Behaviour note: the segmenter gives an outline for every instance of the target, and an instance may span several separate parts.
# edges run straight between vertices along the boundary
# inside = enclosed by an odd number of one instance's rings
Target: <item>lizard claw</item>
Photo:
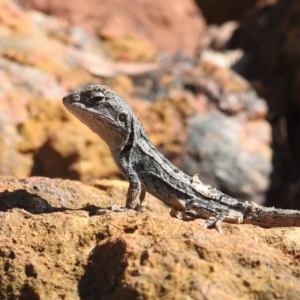
[[[225,218],[224,216],[220,215],[219,215],[215,217],[211,217],[206,220],[204,224],[204,227],[208,228],[213,226],[218,230],[221,235],[224,235],[222,228],[222,223]]]
[[[182,212],[175,209],[173,208],[175,207],[172,207],[170,213],[171,216],[178,219],[182,220],[183,219]]]
[[[129,208],[125,207],[121,207],[116,205],[112,205],[111,207],[111,211],[114,212],[123,212]]]
[[[243,213],[231,210],[229,211],[220,213],[215,216],[213,216],[206,220],[205,224],[203,225],[207,228],[208,227],[214,227],[218,230],[221,235],[224,235],[222,230],[221,225],[224,220],[227,222],[239,224],[243,223]]]

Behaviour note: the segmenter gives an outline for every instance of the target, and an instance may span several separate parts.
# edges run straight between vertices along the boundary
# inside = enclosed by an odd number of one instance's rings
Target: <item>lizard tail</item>
[[[300,226],[300,211],[283,209],[275,209],[274,207],[268,208],[270,207],[255,206],[249,213],[244,215],[243,223],[256,225],[267,228],[276,227],[285,227]]]

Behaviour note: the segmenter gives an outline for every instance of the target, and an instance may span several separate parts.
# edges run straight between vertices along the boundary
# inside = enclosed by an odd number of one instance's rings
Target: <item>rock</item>
[[[104,38],[104,41],[109,45],[108,49],[118,51],[113,56],[122,60],[128,60],[140,58],[143,52],[144,59],[149,59],[153,54],[153,46],[161,51],[167,51],[173,53],[182,50],[190,54],[195,54],[200,42],[201,36],[205,29],[205,22],[199,10],[192,0],[173,0],[172,5],[163,1],[139,0],[131,1],[131,6],[121,0],[83,1],[77,1],[75,6],[70,2],[52,1],[50,7],[46,1],[34,0],[29,1],[20,1],[25,7],[42,11],[59,17],[85,29],[90,33],[97,33]],[[137,51],[137,55],[133,56],[133,52],[130,49]]]
[[[228,68],[225,68],[212,61],[204,62],[202,62],[202,67],[195,68],[192,72],[185,72],[183,81],[186,86],[197,93],[202,93],[207,96],[209,102],[216,104],[219,110],[223,111],[227,114],[232,115],[240,114],[249,119],[261,118],[266,116],[267,112],[267,107],[266,103],[263,99],[259,98],[257,94],[247,81],[237,74]]]
[[[79,299],[144,299],[179,298],[206,299],[267,298],[297,299],[300,291],[299,282],[299,262],[300,228],[281,228],[265,229],[250,225],[223,224],[225,236],[220,236],[217,230],[203,228],[204,220],[186,222],[170,217],[168,208],[160,202],[149,196],[148,208],[141,212],[133,211],[96,216],[95,211],[101,207],[107,207],[112,204],[124,205],[126,194],[127,184],[120,181],[94,181],[91,187],[75,181],[36,177],[26,178],[2,177],[0,181],[0,217],[1,221],[0,238],[0,262],[3,267],[0,271],[0,291],[1,299],[21,298],[26,299],[43,299],[56,298]]]
[[[28,119],[28,112],[26,107],[31,102],[32,98],[46,97],[50,98],[65,94],[65,90],[59,86],[54,77],[42,71],[32,67],[26,66],[21,66],[16,63],[0,57],[0,75],[3,84],[1,85],[0,92],[1,99],[0,104],[1,111],[0,118],[1,127],[0,125],[0,174],[5,175],[13,174],[22,176],[30,174],[33,164],[33,153],[26,151],[22,153],[19,145],[26,142],[20,131],[20,125]],[[35,127],[33,131],[36,136],[41,132],[41,128]],[[29,139],[28,144],[32,141],[32,137],[26,136]],[[39,115],[44,115],[40,111]],[[36,147],[41,144],[35,144]],[[50,103],[51,99],[46,102]]]
[[[201,180],[202,181],[234,197],[245,200],[250,200],[261,204],[264,203],[264,195],[269,186],[269,176],[271,172],[271,152],[269,146],[270,128],[266,122],[254,120],[246,122],[242,122],[238,117],[234,118],[230,118],[218,111],[213,111],[204,115],[197,114],[190,119],[188,129],[188,141],[186,146],[188,150],[188,154],[184,156],[183,163],[183,169],[187,170],[191,174],[199,173]]]
[[[203,64],[201,68],[197,68],[184,75],[183,81],[187,88],[194,92],[196,96],[192,104],[195,113],[187,119],[186,131],[187,135],[186,141],[183,147],[185,151],[181,166],[184,171],[192,175],[198,173],[202,181],[234,197],[241,199],[254,201],[262,204],[265,200],[264,196],[269,187],[269,177],[272,170],[271,160],[272,154],[270,147],[271,141],[271,130],[269,124],[264,120],[267,110],[265,101],[259,97],[246,81],[228,69],[209,63]]]
[[[11,174],[24,176],[49,173],[49,176],[56,176],[74,178],[79,178],[77,169],[84,170],[91,169],[83,163],[76,167],[70,167],[78,155],[72,152],[72,145],[67,144],[70,127],[64,125],[68,117],[61,103],[61,99],[67,92],[67,88],[74,88],[92,81],[97,83],[97,79],[80,66],[76,60],[80,53],[87,51],[92,43],[93,38],[86,39],[84,48],[80,50],[66,44],[69,38],[67,23],[33,12],[24,12],[10,2],[1,2],[0,49],[0,75],[1,81],[0,94],[1,98],[0,105],[1,110],[0,119],[1,126],[0,133],[0,174],[5,175]],[[89,55],[95,55],[98,51],[89,50]],[[58,147],[55,142],[62,142]],[[74,140],[75,148],[79,145]],[[2,8],[7,12],[4,14]]]
[[[60,101],[50,101],[43,99],[39,99],[35,101],[31,101],[27,107],[28,111],[28,119],[19,125],[19,131],[24,139],[18,146],[21,152],[26,153],[32,153],[34,163],[31,170],[31,175],[40,175],[49,174],[49,176],[54,177],[88,180],[95,177],[107,177],[120,176],[116,166],[106,145],[99,138],[85,126],[67,112]]]
[[[12,93],[12,99],[16,97],[13,93],[17,94],[23,92],[23,95],[18,95],[19,105],[12,105],[8,106],[12,109],[15,108],[19,110],[23,109],[24,111],[24,106],[34,97],[42,97],[50,99],[53,98],[59,98],[66,93],[65,89],[61,87],[55,77],[47,72],[40,69],[34,67],[21,65],[10,60],[5,58],[0,58],[0,71],[5,79],[5,84],[1,86],[0,91],[3,95]],[[19,113],[15,111],[13,114],[17,116]]]

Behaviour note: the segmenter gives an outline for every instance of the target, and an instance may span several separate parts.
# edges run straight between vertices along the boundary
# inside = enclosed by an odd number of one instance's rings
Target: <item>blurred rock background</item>
[[[198,172],[203,181],[237,198],[284,208],[300,208],[300,157],[299,80],[299,20],[300,1],[176,0],[166,1],[135,0],[130,2],[119,0],[80,0],[75,2],[51,0],[26,0],[18,1],[0,0],[0,174],[16,176],[40,176],[76,179],[86,182],[96,178],[122,178],[115,165],[106,146],[96,135],[69,114],[61,104],[61,98],[68,92],[90,84],[104,84],[115,90],[129,102],[140,119],[153,142],[165,156],[184,171],[192,175]]]

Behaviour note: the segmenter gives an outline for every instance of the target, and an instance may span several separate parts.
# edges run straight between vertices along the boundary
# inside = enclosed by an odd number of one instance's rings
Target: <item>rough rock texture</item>
[[[19,1],[28,8],[40,10],[46,13],[55,15],[65,20],[68,20],[71,24],[82,27],[90,33],[99,34],[108,45],[108,53],[117,51],[118,55],[114,54],[115,58],[123,60],[130,60],[130,52],[128,57],[125,50],[123,56],[121,52],[128,47],[137,52],[137,48],[142,47],[140,52],[142,56],[144,42],[156,47],[160,50],[168,51],[173,53],[182,50],[190,54],[195,54],[196,50],[199,45],[202,34],[205,28],[205,22],[201,15],[200,11],[192,0],[173,0],[171,6],[169,2],[162,1],[144,0],[135,0],[130,2],[130,6],[127,1],[117,0],[101,0],[77,1],[75,6],[73,2],[65,1],[51,1],[50,5],[48,1],[39,0]],[[141,59],[147,59],[147,57],[141,57]]]
[[[299,281],[300,271],[300,228],[272,229],[264,229],[250,225],[234,225],[224,224],[225,236],[221,236],[216,230],[205,229],[203,220],[187,222],[172,218],[168,215],[169,209],[153,197],[149,197],[149,206],[144,212],[129,211],[125,213],[115,213],[99,216],[95,215],[96,208],[106,207],[114,203],[123,205],[126,195],[127,183],[119,181],[94,181],[91,187],[74,181],[37,177],[25,178],[2,177],[0,181],[0,262],[3,267],[0,271],[0,299],[7,299],[183,299],[189,298],[194,299],[298,299],[300,291]]]

